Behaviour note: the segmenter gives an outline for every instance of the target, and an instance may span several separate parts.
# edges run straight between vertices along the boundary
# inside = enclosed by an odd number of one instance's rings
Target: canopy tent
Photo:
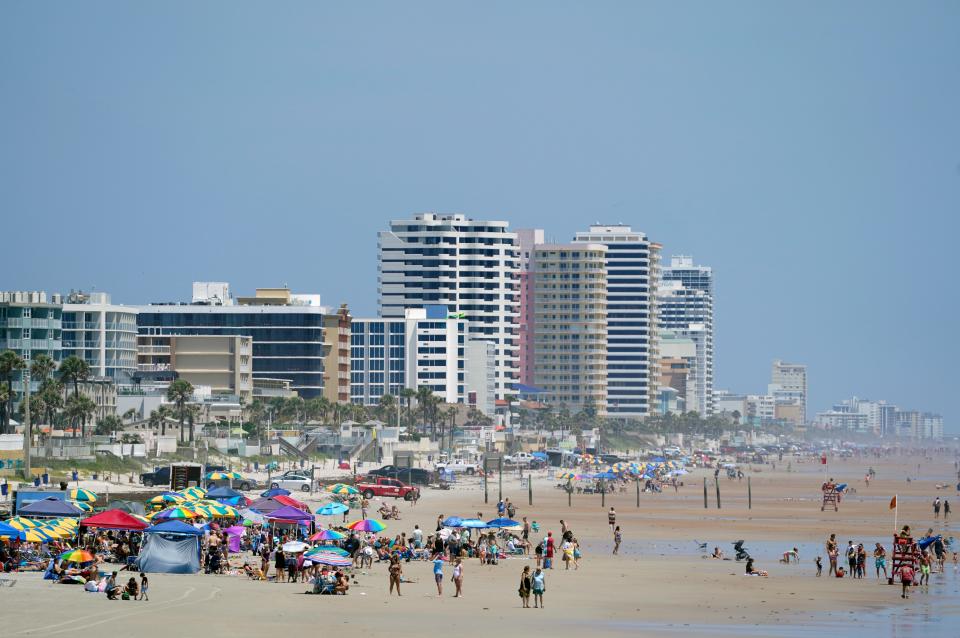
[[[81,526],[105,529],[124,530],[140,531],[145,529],[149,526],[123,510],[109,510],[82,520]]]
[[[264,514],[259,512],[249,509],[242,512],[242,518],[244,522],[249,522],[253,524],[260,524],[264,523],[266,518]]]
[[[144,503],[135,501],[123,500],[110,501],[110,509],[121,510],[133,514],[143,515],[145,511]]]
[[[226,486],[220,486],[212,489],[208,491],[205,498],[218,500],[221,499],[230,499],[242,496],[242,494]]]
[[[287,495],[277,495],[271,498],[280,504],[287,506],[294,507],[308,513],[311,511],[308,505],[298,500]]]
[[[275,500],[275,497],[259,498],[252,502],[249,507],[254,510],[263,514],[268,514],[285,506],[287,506]]]
[[[70,503],[55,497],[48,497],[29,504],[19,509],[17,514],[32,517],[40,516],[45,517],[76,516],[84,514],[81,509]]]
[[[145,535],[145,540],[135,565],[136,570],[149,573],[181,573],[194,574],[200,570],[199,554],[199,536],[183,533],[169,533],[158,532]],[[162,524],[167,525],[176,521]]]
[[[267,498],[279,495],[283,495],[287,496],[292,493],[288,490],[279,487],[277,488],[272,488],[265,491],[260,496],[264,498]]]
[[[266,515],[268,520],[276,522],[308,522],[313,520],[313,516],[296,508],[288,506],[284,506]]]
[[[201,536],[205,533],[191,525],[178,520],[167,520],[147,528],[143,531],[146,534],[165,533],[170,534],[175,534],[191,536]]]

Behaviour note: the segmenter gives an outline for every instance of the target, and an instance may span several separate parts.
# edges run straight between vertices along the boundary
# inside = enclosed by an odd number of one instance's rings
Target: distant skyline
[[[960,411],[952,394],[959,349],[953,331],[960,304],[954,246],[960,223],[960,4],[943,2],[763,3],[445,3],[135,3],[104,1],[92,3],[3,3],[0,8],[0,208],[3,213],[0,289],[101,290],[120,304],[189,299],[192,280],[228,280],[236,294],[285,283],[298,292],[318,292],[328,306],[347,302],[356,316],[376,313],[377,235],[391,220],[429,211],[462,212],[473,218],[510,220],[511,229],[544,227],[548,240],[567,241],[594,222],[624,222],[662,244],[664,257],[682,253],[715,269],[716,388],[749,393],[765,391],[773,358],[808,364],[811,415],[853,394],[944,414],[948,434],[960,434]]]

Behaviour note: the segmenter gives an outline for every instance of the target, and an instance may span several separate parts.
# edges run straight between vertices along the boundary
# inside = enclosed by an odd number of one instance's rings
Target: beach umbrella
[[[341,495],[352,495],[359,494],[359,490],[352,486],[343,483],[339,483],[326,487],[327,491],[334,494]]]
[[[387,528],[383,522],[376,519],[364,519],[355,521],[349,524],[348,528],[354,531],[374,532],[375,533],[380,532]]]
[[[331,529],[323,529],[309,537],[309,540],[313,542],[320,541],[334,541],[346,539],[346,535]]]
[[[6,524],[17,529],[22,530],[38,527],[41,523],[28,518],[20,516],[16,516],[6,521]]]
[[[189,487],[179,492],[186,500],[198,500],[203,499],[206,495],[206,491],[199,487]]]
[[[309,549],[309,545],[301,541],[292,541],[285,543],[282,547],[282,551],[289,553],[301,553]]]
[[[442,521],[442,525],[445,527],[460,527],[461,523],[464,520],[460,517],[456,516],[451,516]]]
[[[24,530],[20,538],[25,541],[30,542],[36,542],[45,543],[56,539],[56,536],[39,528],[31,528],[33,529]]]
[[[520,523],[517,522],[508,518],[497,518],[486,523],[486,526],[492,528],[508,528],[520,526]]]
[[[556,479],[567,480],[571,480],[577,477],[574,472],[561,472],[556,475]]]
[[[75,501],[71,501],[71,504],[85,512],[89,512],[93,511],[93,506],[89,502]]]
[[[479,519],[463,519],[457,527],[468,529],[483,529],[487,528],[487,523]]]
[[[68,493],[68,498],[73,501],[93,502],[98,499],[98,495],[90,490],[81,488],[70,489]]]
[[[234,471],[223,472],[225,471],[212,471],[205,474],[205,479],[210,480],[239,480],[244,477],[239,473]]]
[[[148,525],[150,524],[150,520],[145,516],[136,514],[130,514],[133,518],[138,520],[143,523]]]
[[[196,517],[200,514],[192,509],[188,509],[184,507],[173,507],[154,514],[151,518],[161,520],[191,519]]]
[[[180,503],[184,502],[186,499],[182,494],[175,492],[166,492],[150,498],[147,502],[154,505],[162,505]]]
[[[338,567],[348,567],[352,566],[352,559],[348,557],[343,557],[331,552],[319,552],[304,556],[305,561],[308,560],[316,564]]]
[[[333,502],[325,505],[317,510],[318,515],[328,516],[337,515],[349,511],[349,507],[341,503]]]
[[[72,549],[62,553],[59,557],[60,560],[64,560],[73,563],[82,563],[95,561],[96,557],[90,552],[83,549]]]
[[[289,496],[292,493],[288,490],[279,487],[277,488],[272,488],[265,491],[259,495],[263,498],[267,498],[279,495]]]

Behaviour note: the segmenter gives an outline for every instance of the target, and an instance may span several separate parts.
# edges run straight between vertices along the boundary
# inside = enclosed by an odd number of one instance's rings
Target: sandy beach
[[[933,575],[929,591],[903,601],[897,588],[876,581],[870,560],[865,580],[815,578],[814,556],[823,555],[823,540],[833,532],[841,542],[890,542],[894,523],[888,500],[898,493],[900,524],[908,523],[919,532],[931,527],[951,537],[950,522],[934,521],[930,503],[934,497],[955,498],[955,489],[936,490],[935,483],[956,484],[953,456],[926,460],[916,457],[841,460],[825,468],[819,465],[778,462],[776,472],[766,465],[751,471],[752,509],[747,508],[747,481],[721,479],[721,510],[710,487],[708,508],[704,510],[702,479],[713,472],[696,470],[679,490],[640,495],[639,509],[634,489],[606,495],[606,506],[614,505],[625,539],[619,556],[611,556],[612,540],[600,495],[572,495],[572,508],[550,472],[535,479],[532,508],[515,477],[504,477],[504,494],[518,505],[517,516],[540,522],[539,539],[548,529],[559,535],[559,519],[566,520],[585,548],[580,570],[565,571],[561,562],[547,576],[546,609],[522,609],[517,592],[519,573],[532,559],[508,559],[495,566],[481,566],[477,560],[465,561],[464,598],[454,599],[448,572],[444,598],[438,597],[428,562],[405,563],[403,597],[389,596],[385,564],[359,571],[347,597],[303,595],[307,585],[251,581],[236,575],[152,575],[149,602],[112,601],[71,586],[49,584],[37,574],[19,574],[14,588],[0,588],[0,608],[6,636],[61,635],[80,631],[147,637],[170,635],[242,636],[274,631],[348,631],[361,635],[486,635],[495,631],[513,634],[560,635],[804,635],[840,630],[843,635],[956,635],[958,573],[948,561],[946,573]],[[432,532],[438,514],[495,517],[498,482],[489,483],[490,502],[484,505],[482,485],[472,479],[449,491],[427,490],[417,506],[401,503],[403,519],[387,522],[389,535],[412,530],[415,523]],[[743,576],[744,563],[709,558],[694,541],[718,547],[732,557],[732,542],[741,538],[768,578]],[[825,472],[857,489],[841,503],[839,512],[820,512],[819,487]],[[795,545],[801,549],[799,564],[779,564],[780,555]],[[866,487],[862,478],[871,465],[878,474]]]

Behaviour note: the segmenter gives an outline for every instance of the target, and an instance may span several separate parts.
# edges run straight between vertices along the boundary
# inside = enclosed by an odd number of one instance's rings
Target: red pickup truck
[[[380,477],[369,477],[368,479],[358,482],[355,486],[363,495],[365,498],[369,499],[375,496],[401,498],[405,500],[410,501],[419,496],[419,489],[408,485],[396,479]]]

